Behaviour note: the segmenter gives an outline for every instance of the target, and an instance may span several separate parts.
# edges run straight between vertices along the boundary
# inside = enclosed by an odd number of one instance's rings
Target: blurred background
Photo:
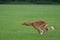
[[[60,0],[0,0],[0,40],[60,40]],[[37,20],[43,20],[47,22],[49,26],[54,26],[56,30],[52,31],[48,31],[46,34],[42,35],[42,36],[38,34],[38,33],[34,28],[30,26],[26,26],[22,25],[22,23],[27,21],[28,22],[33,22]]]
[[[60,0],[0,0],[0,4],[60,4]]]

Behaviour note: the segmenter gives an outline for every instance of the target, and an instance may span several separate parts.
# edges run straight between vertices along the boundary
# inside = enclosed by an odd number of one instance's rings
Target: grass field
[[[60,24],[60,5],[0,5],[0,40],[60,40],[60,26],[59,28]],[[39,19],[44,20],[49,24],[50,27],[51,25],[55,26],[56,30],[52,31],[48,31],[47,34],[42,36],[38,34],[38,33],[33,27],[29,26],[30,27],[22,25],[21,26],[22,22],[26,21],[30,22],[38,20],[41,20]]]

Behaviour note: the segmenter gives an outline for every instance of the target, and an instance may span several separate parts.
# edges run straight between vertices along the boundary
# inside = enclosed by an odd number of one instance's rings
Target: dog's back
[[[41,26],[44,27],[46,24],[46,22],[42,21],[34,21],[36,22],[32,22],[31,25],[34,26],[39,26],[37,27]]]

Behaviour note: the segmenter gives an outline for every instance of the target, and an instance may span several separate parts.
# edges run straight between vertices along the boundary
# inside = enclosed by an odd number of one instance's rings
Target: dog
[[[40,35],[42,35],[49,30],[55,30],[55,28],[53,26],[49,27],[48,28],[48,24],[44,21],[40,20],[39,21],[29,22],[25,22],[21,25],[31,26],[37,30]]]

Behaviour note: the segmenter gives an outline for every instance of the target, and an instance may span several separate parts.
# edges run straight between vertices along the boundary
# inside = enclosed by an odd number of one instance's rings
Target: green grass
[[[60,40],[60,5],[0,5],[0,40]],[[42,36],[37,33],[37,32],[33,27],[29,26],[30,27],[21,25],[24,21],[33,22],[31,21],[41,20],[39,19],[44,20],[49,24],[50,27],[51,25],[55,26],[56,30],[52,31],[48,31],[47,34]]]

